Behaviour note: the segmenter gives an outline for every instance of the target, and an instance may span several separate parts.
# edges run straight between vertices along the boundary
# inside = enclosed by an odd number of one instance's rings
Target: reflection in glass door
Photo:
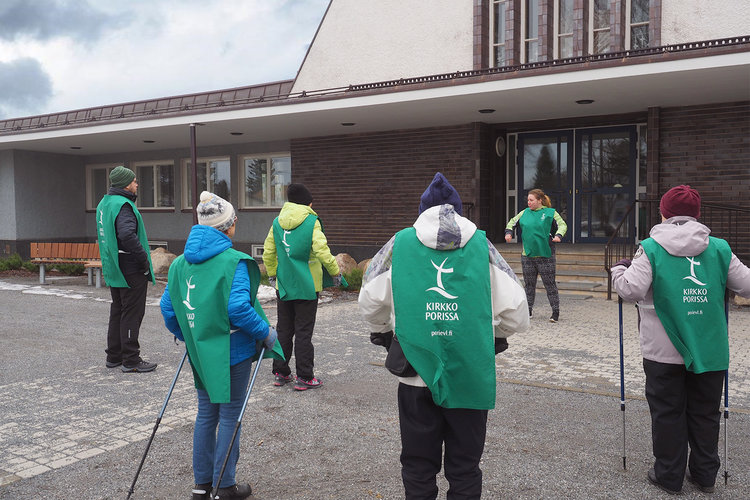
[[[576,208],[575,229],[576,241],[581,242],[600,243],[607,242],[624,216],[635,195],[635,186],[636,132],[635,127],[620,127],[616,128],[576,130],[576,163],[575,204]],[[627,226],[621,234],[630,238],[634,237],[634,228]]]
[[[518,134],[518,167],[519,176],[518,207],[519,211],[527,207],[526,203],[528,191],[536,188],[541,189],[551,198],[552,206],[570,226],[569,216],[572,212],[573,203],[572,194],[573,135],[571,130],[526,134]],[[562,241],[571,241],[571,230]]]

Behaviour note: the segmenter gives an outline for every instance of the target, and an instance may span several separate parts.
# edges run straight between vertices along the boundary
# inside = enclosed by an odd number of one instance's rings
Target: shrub
[[[22,267],[26,270],[35,273],[39,271],[39,265],[33,263],[29,261],[22,263]]]
[[[72,276],[73,275],[79,275],[83,274],[85,269],[82,264],[55,264],[53,267],[64,274]]]
[[[15,253],[4,259],[0,259],[0,271],[9,270],[16,270],[21,268],[23,263],[21,259],[19,254]]]
[[[268,286],[270,286],[270,285],[267,273],[263,272],[262,274],[261,272],[260,284]]]
[[[363,275],[363,271],[358,268],[354,268],[349,272],[344,274],[344,278],[345,278],[349,286],[347,287],[342,287],[342,289],[350,291],[357,291],[361,288]]]

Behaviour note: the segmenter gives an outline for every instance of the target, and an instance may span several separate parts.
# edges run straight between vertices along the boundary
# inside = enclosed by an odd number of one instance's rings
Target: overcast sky
[[[328,4],[328,0],[0,0],[0,119],[51,113],[138,100],[256,84],[294,78]]]

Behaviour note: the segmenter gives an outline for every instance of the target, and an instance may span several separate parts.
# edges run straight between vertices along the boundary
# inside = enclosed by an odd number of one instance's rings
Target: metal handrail
[[[604,267],[608,277],[607,300],[611,300],[612,291],[611,274],[611,267],[621,259],[633,256],[639,244],[638,241],[646,238],[646,231],[661,221],[658,209],[659,200],[653,199],[636,199],[631,204],[620,222],[606,244],[604,252]],[[700,209],[701,213],[700,221],[711,229],[712,236],[724,239],[728,242],[735,255],[745,262],[750,262],[750,227],[746,222],[750,214],[750,208],[707,202],[703,202]],[[640,233],[637,238],[633,238],[626,234],[624,229],[635,227],[635,216],[641,212],[637,210],[638,204],[646,205],[647,209],[639,226]]]

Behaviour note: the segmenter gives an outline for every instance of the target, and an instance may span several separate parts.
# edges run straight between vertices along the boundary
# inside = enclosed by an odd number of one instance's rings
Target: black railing
[[[659,211],[659,200],[649,199],[642,199],[633,201],[605,246],[604,257],[604,266],[608,276],[607,300],[611,300],[612,289],[611,280],[611,267],[622,258],[632,258],[640,241],[648,237],[648,233],[653,226],[661,222],[661,217]],[[739,207],[722,204],[703,202],[701,206],[701,215],[698,221],[711,228],[711,235],[726,240],[736,256],[746,263],[750,263],[750,226],[747,222],[750,217],[750,208]],[[635,226],[635,216],[638,216],[638,234],[635,240],[628,229]]]

